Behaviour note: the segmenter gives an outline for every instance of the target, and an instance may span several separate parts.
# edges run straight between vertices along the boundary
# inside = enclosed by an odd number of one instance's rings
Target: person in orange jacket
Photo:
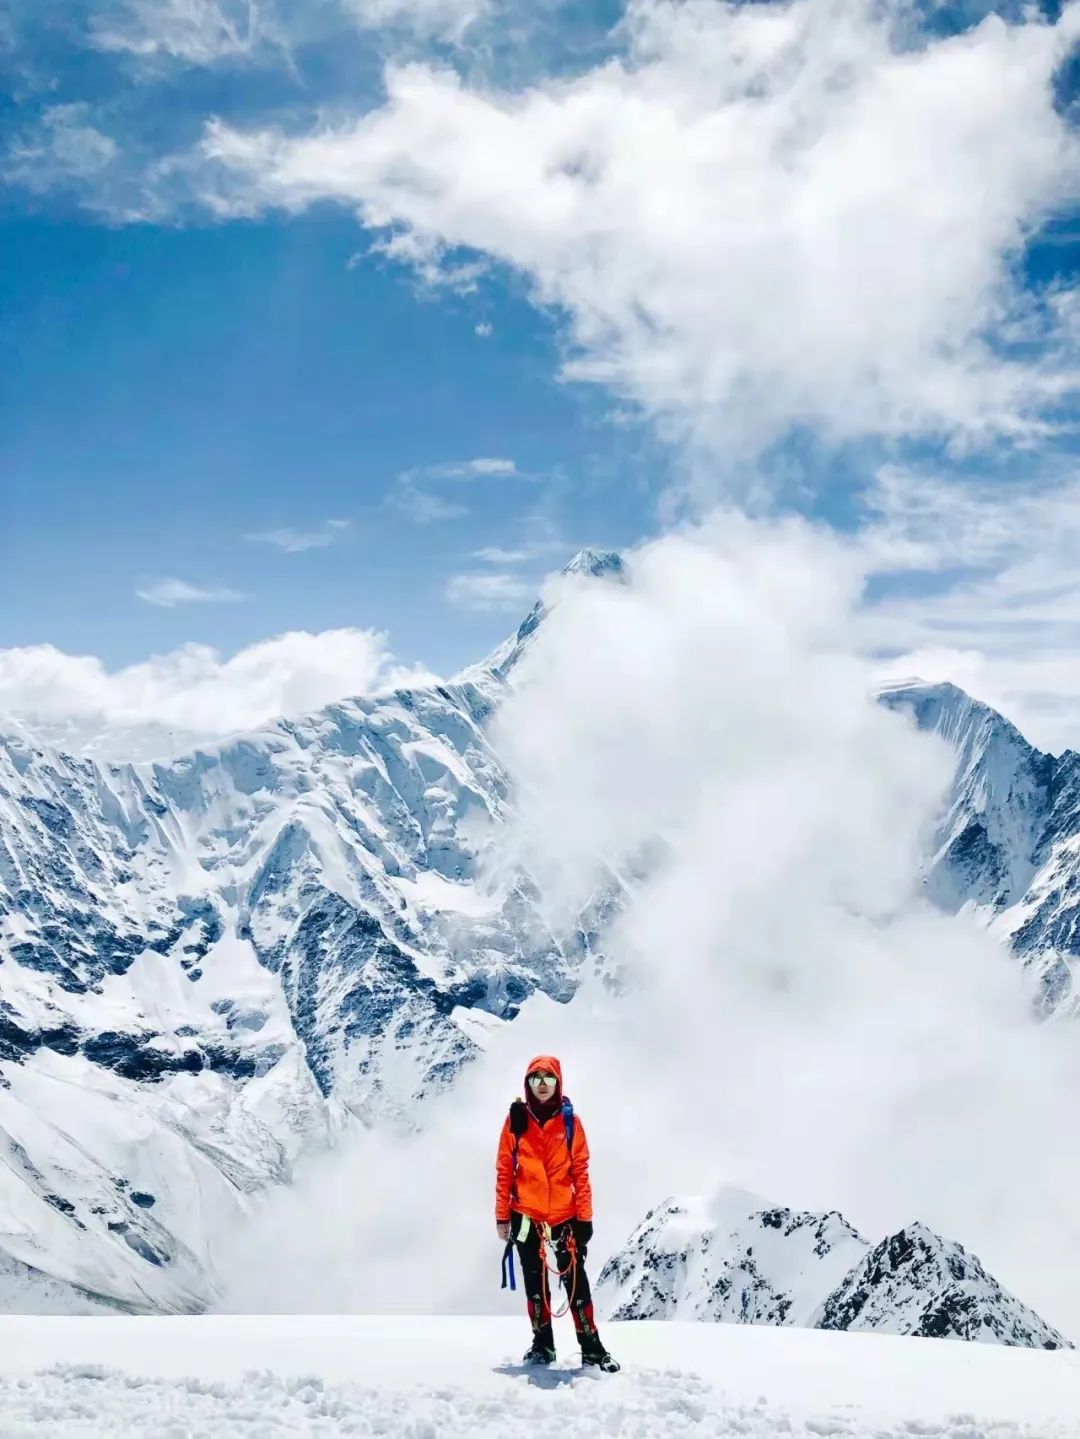
[[[567,1294],[584,1364],[615,1373],[620,1367],[604,1347],[597,1332],[585,1259],[593,1231],[592,1194],[589,1173],[589,1150],[584,1128],[563,1094],[561,1065],[556,1057],[542,1054],[531,1061],[525,1075],[525,1098],[513,1101],[501,1132],[497,1154],[495,1215],[498,1235],[508,1246],[515,1245],[521,1262],[533,1339],[524,1359],[529,1364],[550,1364],[556,1358],[552,1324],[549,1267],[553,1259]]]

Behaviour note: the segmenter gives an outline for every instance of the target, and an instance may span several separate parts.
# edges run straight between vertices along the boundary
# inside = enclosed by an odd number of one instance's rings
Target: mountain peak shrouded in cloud
[[[462,672],[462,678],[479,679],[481,683],[487,683],[490,676],[495,676],[500,683],[506,681],[524,656],[533,637],[543,622],[553,602],[550,591],[537,600],[514,634],[505,640],[477,666],[471,666]],[[548,583],[557,587],[561,581],[581,579],[623,583],[628,581],[629,571],[624,557],[617,552],[584,547],[571,559],[558,576],[553,577]]]
[[[563,575],[586,575],[596,578],[613,578],[624,580],[628,574],[623,557],[616,551],[602,551],[587,547],[579,551],[563,569]]]
[[[1049,1349],[1072,1348],[1070,1341],[1004,1289],[962,1245],[941,1237],[924,1224],[914,1223],[872,1246],[838,1213],[795,1212],[738,1191],[722,1191],[707,1204],[698,1199],[671,1198],[651,1211],[602,1270],[597,1288],[601,1304],[612,1319],[687,1320],[885,1332]]]

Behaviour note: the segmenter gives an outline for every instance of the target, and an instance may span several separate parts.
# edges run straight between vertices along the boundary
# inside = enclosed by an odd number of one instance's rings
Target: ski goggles
[[[557,1085],[557,1077],[553,1074],[542,1072],[532,1072],[527,1077],[527,1082],[533,1088],[537,1088],[544,1084]]]

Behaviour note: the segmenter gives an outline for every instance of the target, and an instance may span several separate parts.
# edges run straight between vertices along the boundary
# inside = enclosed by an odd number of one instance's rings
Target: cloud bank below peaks
[[[453,71],[426,62],[388,68],[385,104],[363,115],[323,120],[307,132],[209,125],[197,169],[203,200],[223,216],[336,201],[356,208],[364,224],[397,236],[391,251],[423,268],[476,251],[527,277],[536,301],[563,316],[570,344],[564,372],[634,402],[672,438],[746,456],[805,426],[831,441],[928,436],[963,444],[1041,436],[1078,380],[1075,296],[1028,289],[1019,270],[1026,243],[1048,217],[1077,197],[1080,149],[1054,102],[1055,76],[1080,32],[1080,7],[1068,5],[1054,24],[1030,17],[1012,25],[996,15],[952,37],[918,32],[909,8],[844,0],[727,6],[704,0],[631,0],[620,32],[622,52],[587,72],[514,91],[467,84]]]
[[[335,700],[426,678],[395,665],[382,634],[366,629],[340,629],[318,633],[292,632],[251,645],[226,659],[210,646],[189,643],[173,651],[110,672],[97,657],[69,655],[48,644],[0,651],[0,728],[17,721],[37,738],[72,751],[115,759],[157,758],[233,732],[252,729],[279,716],[307,713]]]

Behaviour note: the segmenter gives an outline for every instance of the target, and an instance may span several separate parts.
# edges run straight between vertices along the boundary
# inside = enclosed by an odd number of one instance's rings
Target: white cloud
[[[407,516],[414,524],[425,525],[460,518],[469,513],[469,507],[456,500],[449,500],[424,486],[444,481],[460,481],[515,477],[519,474],[515,461],[505,458],[479,457],[464,461],[453,461],[412,468],[399,475],[386,501]]]
[[[484,339],[491,338],[494,333],[494,327],[488,322],[479,322],[474,328],[474,333],[480,338]]]
[[[876,519],[855,540],[868,574],[894,577],[882,594],[862,610],[863,646],[886,656],[882,674],[954,681],[1002,711],[1035,743],[1050,750],[1080,746],[1080,574],[1075,565],[1080,546],[1080,479],[1020,478],[962,482],[928,471],[891,468],[882,471],[872,496]]]
[[[516,548],[512,549],[495,546],[481,548],[473,553],[473,558],[494,565],[512,565],[526,562],[533,557],[530,551],[525,548]]]
[[[529,1053],[558,1052],[592,1144],[599,1262],[664,1194],[708,1192],[718,1180],[749,1187],[781,1204],[841,1210],[865,1233],[883,1234],[919,1217],[969,1246],[1010,1289],[1071,1333],[1080,1325],[1080,1300],[1070,1268],[1059,1259],[1080,1247],[1080,1151],[1060,1139],[1074,1127],[1080,1056],[1069,1026],[1034,1024],[1018,965],[968,918],[934,913],[923,903],[916,856],[949,767],[943,748],[869,700],[870,668],[853,654],[852,616],[860,569],[849,548],[802,525],[760,527],[730,515],[707,531],[668,538],[633,555],[627,585],[561,580],[491,737],[511,770],[514,816],[490,841],[500,866],[484,878],[511,886],[523,859],[556,932],[575,931],[577,903],[611,872],[633,873],[650,852],[651,876],[602,940],[624,982],[589,986],[569,1006],[533,1000],[514,1023],[491,1032],[484,1056],[425,1111],[427,1132],[405,1141],[373,1132],[349,1138],[292,1189],[272,1196],[233,1255],[230,1309],[376,1312],[387,1308],[474,1312],[490,1308],[490,1148]],[[431,1206],[430,1193],[455,1194],[455,1206]]]
[[[441,496],[417,488],[410,480],[402,478],[390,493],[388,501],[415,524],[424,525],[458,519],[470,513],[468,507],[456,501],[449,501]]]
[[[494,0],[344,0],[345,9],[363,25],[374,28],[405,26],[422,36],[461,40],[469,29],[492,11]]]
[[[163,578],[139,588],[135,592],[138,598],[158,607],[173,608],[183,605],[201,603],[240,602],[248,598],[243,593],[224,586],[201,587],[176,578]]]
[[[254,727],[278,715],[306,713],[336,700],[424,677],[397,667],[381,633],[362,629],[340,629],[320,633],[292,632],[252,645],[227,658],[211,647],[189,643],[172,652],[110,671],[96,657],[69,655],[50,645],[0,650],[0,712],[65,747],[118,757],[173,751],[190,743]]]
[[[574,544],[563,538],[552,536],[531,538],[511,547],[487,546],[474,551],[472,557],[485,563],[500,566],[525,564],[559,555],[569,556],[584,546]]]
[[[189,64],[207,66],[222,60],[249,56],[262,38],[267,38],[269,5],[253,0],[123,0],[118,4],[104,3],[96,14],[90,31],[93,44],[99,49],[145,57],[164,55]]]
[[[470,572],[452,576],[447,583],[445,593],[452,603],[471,610],[516,612],[535,597],[534,587],[513,574],[497,572]]]
[[[790,1203],[841,1208],[866,1232],[881,1233],[919,1216],[969,1245],[1014,1291],[1073,1325],[1080,1321],[1078,1295],[1055,1271],[1054,1249],[1080,1242],[1080,1220],[1067,1198],[1041,1209],[1046,1196],[1080,1179],[1078,1156],[1061,1157],[1055,1136],[1074,1102],[1080,1062],[1072,1036],[1032,1021],[1019,965],[972,922],[931,911],[921,898],[917,856],[950,766],[943,748],[870,702],[871,669],[853,653],[858,575],[843,544],[798,525],[760,527],[728,516],[703,531],[665,539],[632,556],[629,585],[558,581],[547,596],[555,602],[492,736],[511,769],[519,802],[517,850],[566,927],[607,869],[632,873],[651,847],[653,873],[609,938],[628,971],[631,1000],[590,1037],[596,1016],[567,1016],[548,1042],[574,1044],[574,1094],[604,1095],[605,1168],[597,1172],[611,1205],[632,1184],[639,1214],[650,1179],[633,1176],[632,1133],[676,1130],[650,1158],[666,1192],[700,1192],[707,1172]],[[650,1078],[631,1107],[618,1104],[611,1081],[635,1065]],[[703,1112],[687,1112],[689,1094],[709,1095]]]
[[[428,466],[412,473],[418,476],[433,480],[516,476],[518,473],[515,461],[507,458],[481,457],[464,461],[450,462]]]
[[[757,449],[793,426],[813,426],[829,438],[928,435],[966,444],[1042,434],[1048,413],[1077,384],[1077,344],[1060,304],[1025,293],[1013,263],[1033,230],[1078,193],[1078,141],[1054,103],[1054,75],[1080,30],[1080,6],[1067,6],[1055,24],[990,17],[963,35],[914,34],[909,9],[853,1],[728,4],[632,0],[627,15],[628,54],[568,80],[548,81],[518,93],[471,87],[448,71],[417,64],[390,68],[383,108],[300,135],[211,125],[203,142],[208,184],[247,206],[279,205],[296,211],[326,198],[358,207],[367,226],[392,228],[412,262],[435,264],[444,253],[482,252],[530,277],[537,301],[566,315],[575,349],[565,373],[601,383],[640,405],[670,433],[731,451]]]
[[[299,553],[332,545],[351,528],[351,522],[346,520],[327,520],[318,528],[307,530],[285,527],[249,533],[243,537],[250,542],[268,544],[288,553]]]
[[[33,130],[15,137],[0,156],[0,177],[8,183],[17,184],[35,193],[43,193],[55,187],[71,184],[100,184],[117,159],[120,152],[115,141],[91,123],[91,110],[86,104],[56,104],[43,110]]]

